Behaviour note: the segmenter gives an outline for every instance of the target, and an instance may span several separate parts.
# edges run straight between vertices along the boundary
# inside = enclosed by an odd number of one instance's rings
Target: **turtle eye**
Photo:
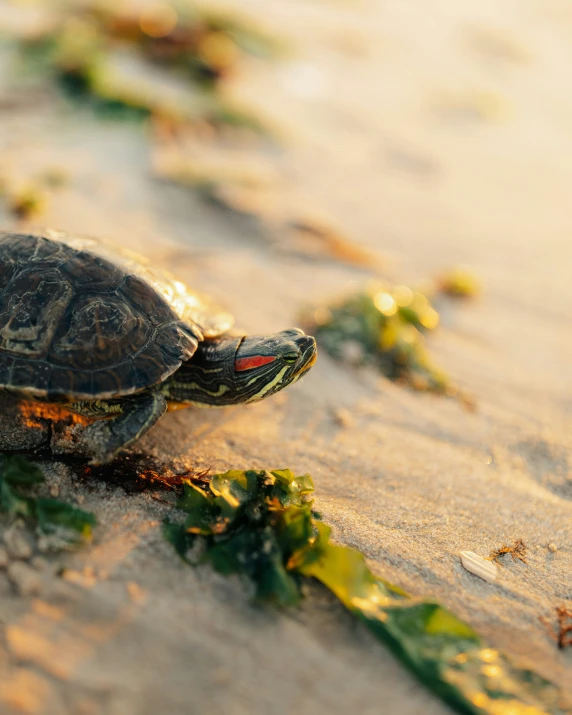
[[[299,356],[299,353],[295,352],[291,352],[284,355],[283,356],[283,360],[288,363],[294,363],[298,360]]]

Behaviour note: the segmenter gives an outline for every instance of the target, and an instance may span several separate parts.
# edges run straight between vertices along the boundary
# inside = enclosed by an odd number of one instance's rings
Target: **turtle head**
[[[268,336],[224,337],[202,342],[193,357],[180,368],[164,385],[163,391],[168,400],[178,403],[206,406],[222,406],[256,401],[273,394],[298,380],[314,364],[317,355],[316,340],[299,329],[290,329]]]
[[[299,329],[291,329],[268,336],[255,336],[243,338],[236,352],[234,363],[235,384],[239,401],[253,402],[275,393],[298,380],[315,362],[317,355],[315,338],[306,335]],[[241,395],[247,399],[240,399]]]

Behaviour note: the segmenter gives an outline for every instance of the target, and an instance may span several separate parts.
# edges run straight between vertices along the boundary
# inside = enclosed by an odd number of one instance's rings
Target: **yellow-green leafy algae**
[[[438,280],[438,286],[440,291],[445,294],[455,298],[473,298],[479,295],[481,291],[481,280],[471,271],[462,267],[455,267],[443,273]]]
[[[94,515],[60,500],[33,495],[33,490],[46,481],[40,467],[20,456],[0,456],[0,512],[15,517],[21,517],[36,523],[44,533],[56,533],[70,543],[89,538],[96,519]]]
[[[554,715],[568,712],[560,703],[561,694],[558,688],[532,671],[519,668],[506,656],[488,645],[469,625],[435,602],[410,597],[398,588],[376,577],[368,567],[363,554],[354,549],[330,543],[330,527],[317,518],[312,502],[313,484],[310,475],[296,476],[288,469],[272,471],[231,471],[213,476],[208,483],[187,483],[176,506],[187,514],[183,523],[164,522],[165,535],[183,559],[190,562],[210,562],[217,571],[227,574],[238,573],[254,581],[257,599],[283,606],[295,605],[301,597],[300,587],[304,577],[312,577],[323,583],[355,617],[361,621],[400,658],[421,681],[461,713],[500,715]],[[198,556],[196,546],[203,548]]]
[[[193,121],[200,118],[209,120],[258,126],[256,119],[215,91],[223,80],[234,72],[246,54],[272,54],[277,46],[272,39],[240,15],[213,11],[190,2],[133,3],[127,4],[93,1],[85,3],[63,3],[54,21],[41,32],[22,39],[20,44],[29,69],[39,73],[51,75],[73,97],[93,100],[97,108],[146,116],[151,115],[178,121]]]
[[[44,213],[49,203],[49,197],[43,187],[38,184],[29,184],[12,193],[8,200],[8,207],[12,214],[23,220],[35,218]]]
[[[294,605],[300,597],[296,574],[287,571],[286,564],[292,553],[286,553],[295,544],[296,536],[290,527],[286,528],[290,514],[304,507],[305,497],[313,491],[313,484],[309,474],[296,478],[288,470],[271,472],[235,471],[215,475],[205,489],[190,483],[185,485],[183,494],[176,506],[188,514],[184,524],[165,523],[165,535],[184,559],[199,536],[207,540],[207,547],[203,558],[211,562],[215,569],[223,573],[241,573],[251,578],[256,586],[258,597],[282,605]],[[297,538],[304,544],[310,535],[302,531]],[[286,534],[287,540],[283,540],[282,534]],[[300,524],[302,529],[309,525]]]
[[[426,347],[424,333],[434,330],[439,325],[439,315],[426,296],[405,286],[391,286],[385,283],[376,282],[343,297],[306,315],[303,319],[322,347],[336,359],[353,364],[372,364],[391,380],[405,383],[416,389],[427,390],[454,395],[458,393],[458,388],[443,371],[436,368],[432,363]]]
[[[92,3],[89,7],[90,15],[97,23],[100,30],[108,37],[137,47],[142,54],[160,65],[180,68],[196,78],[216,82],[234,70],[244,53],[261,56],[272,56],[279,50],[278,41],[256,25],[252,19],[241,15],[235,11],[211,8],[205,3],[172,1],[150,4],[139,3],[127,8],[100,2]]]

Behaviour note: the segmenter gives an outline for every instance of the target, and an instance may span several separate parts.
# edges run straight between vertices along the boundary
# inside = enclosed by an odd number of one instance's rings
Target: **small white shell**
[[[498,570],[495,564],[470,551],[460,551],[461,562],[464,568],[473,574],[488,582],[493,583],[496,579],[498,574]]]

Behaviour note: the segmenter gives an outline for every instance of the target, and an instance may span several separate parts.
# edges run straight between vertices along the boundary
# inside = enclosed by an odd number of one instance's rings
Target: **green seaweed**
[[[29,493],[30,489],[44,483],[45,479],[40,468],[23,457],[17,456],[2,456],[0,464],[0,512],[13,516],[17,516],[35,521],[44,533],[59,532],[70,542],[90,537],[92,528],[97,523],[94,515],[57,499],[35,496]]]
[[[211,563],[216,570],[224,574],[237,573],[253,581],[258,599],[282,606],[295,605],[301,598],[302,577],[312,577],[328,588],[354,616],[391,649],[424,684],[461,713],[477,714],[552,715],[568,712],[560,702],[561,695],[558,688],[532,671],[519,668],[509,658],[487,644],[469,625],[435,602],[411,597],[398,588],[376,577],[368,567],[363,554],[354,549],[330,543],[330,527],[315,518],[311,498],[313,484],[310,475],[296,476],[289,470],[251,471],[216,474],[208,484],[187,484],[176,506],[187,514],[184,523],[164,522],[164,535],[187,562],[189,550],[200,544],[203,552],[198,561]]]
[[[236,14],[216,12],[188,3],[171,2],[138,9],[91,0],[59,14],[51,25],[33,36],[22,38],[19,44],[25,68],[33,74],[51,77],[69,97],[89,104],[99,113],[120,118],[143,118],[154,116],[177,122],[191,122],[199,120],[234,124],[265,132],[263,124],[252,112],[235,108],[218,90],[219,86],[235,69],[247,54],[267,56],[278,53],[279,44],[250,21]]]
[[[393,286],[383,283],[372,283],[363,289],[344,297],[328,306],[322,307],[305,316],[304,322],[323,348],[336,359],[355,364],[372,364],[391,380],[404,383],[416,389],[451,395],[458,395],[458,387],[443,371],[435,367],[427,351],[424,334],[435,329],[439,323],[439,315],[425,295],[403,286]]]
[[[285,542],[282,537],[286,524],[282,518],[291,510],[305,509],[304,502],[307,494],[313,492],[313,483],[308,474],[297,478],[288,470],[277,470],[272,472],[232,471],[214,476],[206,488],[187,483],[176,506],[188,515],[182,524],[165,523],[164,534],[184,559],[200,537],[205,539],[207,546],[200,560],[210,562],[217,571],[225,574],[240,573],[252,579],[256,586],[258,598],[284,606],[296,603],[300,597],[296,576],[286,569],[284,559]]]

